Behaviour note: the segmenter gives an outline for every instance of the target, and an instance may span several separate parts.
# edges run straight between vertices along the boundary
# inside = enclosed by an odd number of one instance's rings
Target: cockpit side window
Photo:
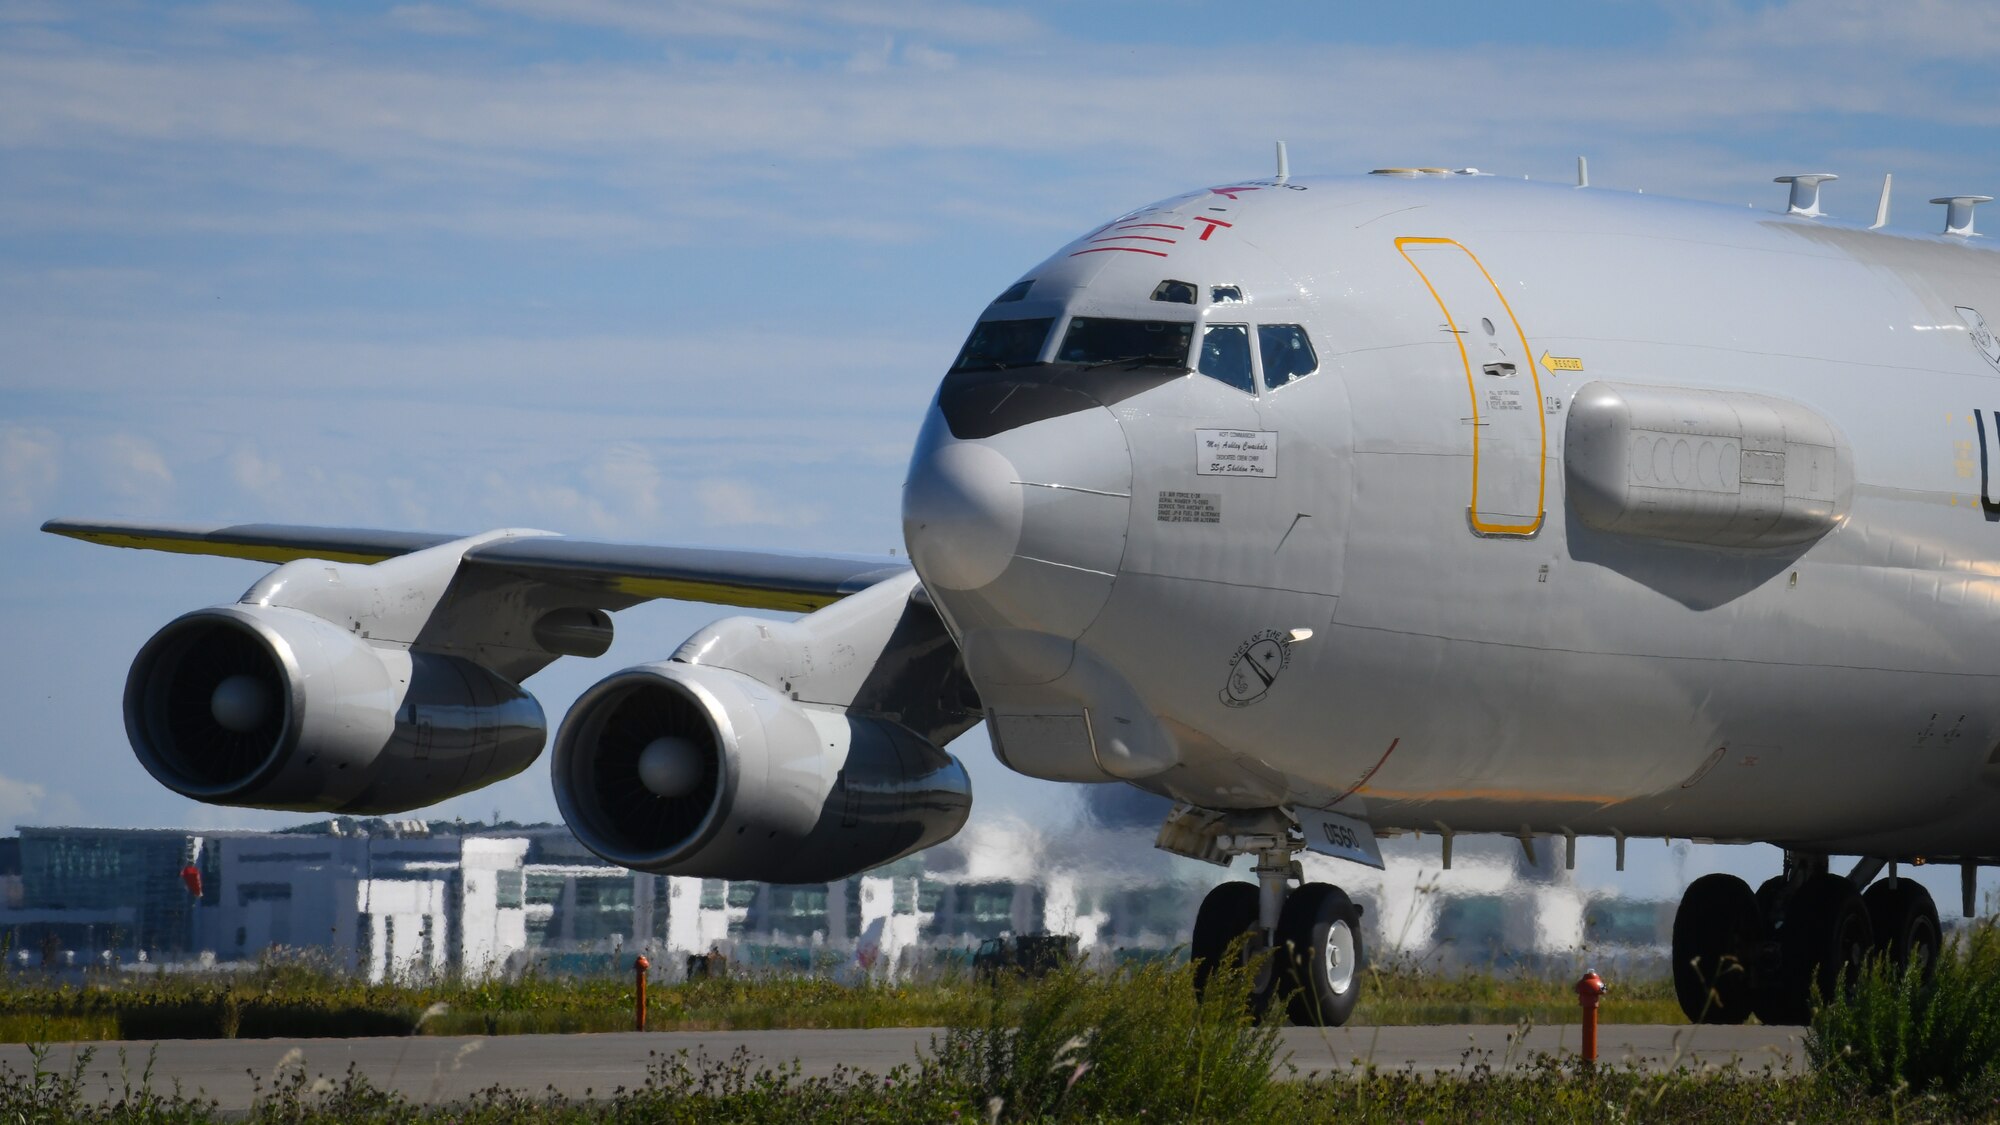
[[[1053,318],[982,320],[976,324],[950,371],[985,370],[1025,366],[1037,363],[1053,323]]]
[[[1295,324],[1259,325],[1258,332],[1259,348],[1265,386],[1274,389],[1315,372],[1318,366],[1316,354],[1303,327]]]
[[[1204,332],[1199,364],[1200,373],[1250,394],[1257,393],[1252,372],[1248,326],[1241,324],[1209,324]]]
[[[1148,321],[1093,317],[1072,317],[1056,357],[1061,363],[1104,364],[1125,362],[1186,368],[1193,327],[1190,322]]]

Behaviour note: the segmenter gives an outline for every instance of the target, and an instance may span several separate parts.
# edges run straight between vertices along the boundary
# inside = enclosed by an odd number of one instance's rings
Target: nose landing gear
[[[1674,923],[1672,949],[1676,994],[1683,1012],[1695,1023],[1736,1024],[1754,1014],[1765,1024],[1801,1024],[1809,1021],[1813,1005],[1849,989],[1869,956],[1886,956],[1898,970],[1914,961],[1928,968],[1937,958],[1941,929],[1930,893],[1913,881],[1893,877],[1868,887],[1885,861],[1865,858],[1847,877],[1829,873],[1826,858],[1787,853],[1785,875],[1766,882],[1754,895],[1743,879],[1714,873],[1695,880],[1684,893]]]
[[[1358,999],[1364,948],[1360,927],[1362,909],[1337,885],[1304,882],[1301,867],[1292,857],[1304,845],[1286,824],[1264,823],[1261,831],[1233,835],[1211,834],[1213,846],[1201,857],[1224,863],[1238,854],[1254,854],[1257,885],[1233,881],[1216,886],[1204,899],[1197,914],[1190,951],[1197,989],[1202,989],[1233,948],[1247,961],[1261,966],[1252,984],[1251,1006],[1260,1016],[1269,1015],[1272,1004],[1280,1003],[1292,1023],[1303,1026],[1341,1026],[1351,1017]]]

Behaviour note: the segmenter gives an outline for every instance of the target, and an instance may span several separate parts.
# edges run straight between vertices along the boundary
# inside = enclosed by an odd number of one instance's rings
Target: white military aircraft
[[[1780,844],[1786,863],[1762,888],[1713,874],[1687,888],[1673,931],[1677,985],[1691,1019],[1796,1021],[1873,947],[1903,959],[1935,955],[1939,918],[1929,894],[1890,864],[1953,862],[1970,875],[2000,854],[2000,348],[1983,314],[2000,314],[2000,257],[1974,240],[1971,197],[1953,198],[1942,235],[1900,236],[1823,217],[1817,176],[1795,176],[1787,209],[1757,211],[1429,169],[1352,178],[1255,180],[1199,189],[1122,215],[1056,251],[982,311],[931,405],[904,487],[904,560],[612,544],[515,529],[461,536],[280,526],[194,527],[51,521],[46,530],[100,543],[281,562],[237,602],[181,616],[144,645],[126,683],[126,727],[142,765],[176,793],[220,804],[362,813],[409,810],[520,772],[541,753],[545,721],[520,682],[557,658],[605,652],[614,611],[653,597],[802,611],[796,622],[727,617],[688,639],[668,659],[615,673],[579,698],[553,742],[554,793],[575,835],[604,859],[644,871],[785,882],[837,879],[941,842],[960,828],[972,799],[964,768],[939,748],[983,718],[1000,761],[1039,779],[1133,785],[1174,799],[1159,845],[1221,864],[1248,853],[1259,882],[1217,886],[1194,921],[1193,955],[1210,965],[1237,936],[1269,948],[1297,1021],[1340,1024],[1354,1009],[1362,957],[1357,908],[1337,886],[1297,882],[1304,847],[1378,864],[1377,834],[1432,833],[1505,833],[1532,842],[1643,835]],[[1828,872],[1828,855],[1864,856],[1849,873]]]

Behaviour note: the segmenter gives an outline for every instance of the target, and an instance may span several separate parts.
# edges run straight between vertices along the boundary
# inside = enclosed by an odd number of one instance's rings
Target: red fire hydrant
[[[638,955],[635,960],[636,989],[635,1004],[635,1030],[642,1032],[646,1030],[647,1020],[647,976],[650,965],[648,959],[643,955]]]
[[[1608,987],[1596,972],[1588,970],[1575,986],[1582,1012],[1582,1035],[1581,1058],[1586,1065],[1593,1065],[1597,1058],[1597,1038],[1598,1010],[1601,999]]]

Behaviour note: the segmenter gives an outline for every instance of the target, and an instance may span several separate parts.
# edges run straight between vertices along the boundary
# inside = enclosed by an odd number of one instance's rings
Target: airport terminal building
[[[1033,850],[951,844],[836,883],[788,886],[644,874],[602,863],[560,826],[336,818],[280,832],[30,827],[0,843],[0,933],[10,971],[79,971],[98,966],[247,964],[272,954],[309,957],[374,981],[446,975],[624,971],[633,953],[646,953],[662,976],[677,976],[689,955],[719,951],[737,965],[774,970],[896,974],[966,959],[984,939],[1041,931],[1076,934],[1083,949],[1103,960],[1169,955],[1188,939],[1184,929],[1203,891],[1223,873],[1155,865],[1136,875],[1111,875],[1028,859]],[[1370,955],[1447,966],[1559,963],[1588,947],[1596,963],[1662,964],[1672,902],[1630,901],[1583,893],[1552,856],[1526,858],[1512,840],[1462,841],[1451,871],[1391,840],[1388,869],[1368,883],[1360,868],[1342,872],[1364,905]]]

